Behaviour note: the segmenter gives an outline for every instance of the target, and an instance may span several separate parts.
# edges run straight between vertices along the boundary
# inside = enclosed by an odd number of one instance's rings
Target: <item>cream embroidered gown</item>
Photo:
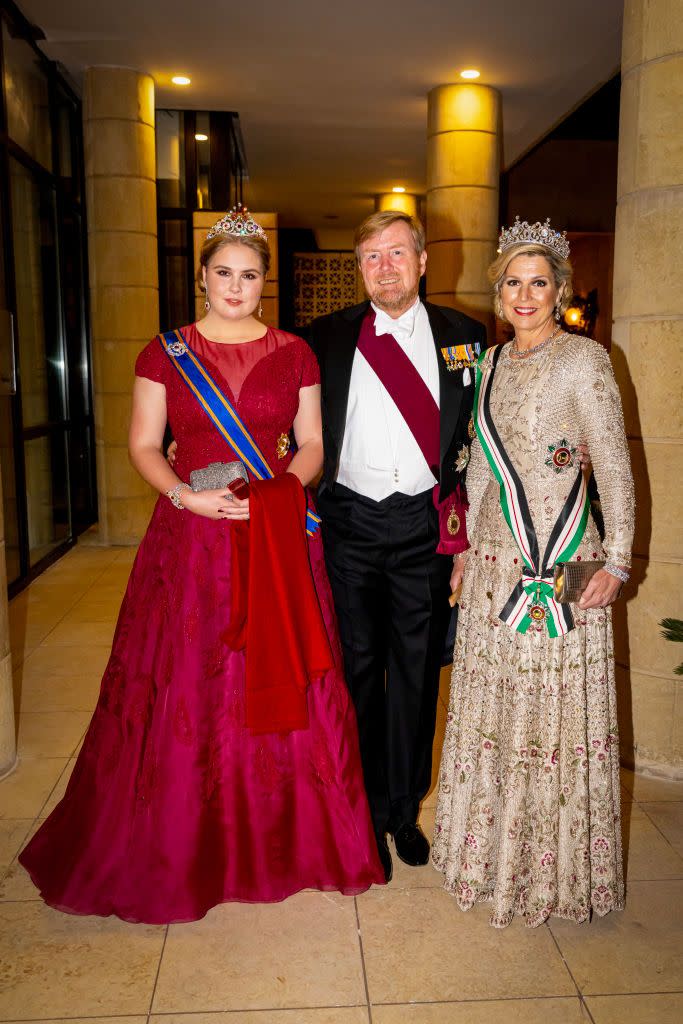
[[[517,633],[497,618],[521,575],[522,558],[499,506],[499,489],[476,437],[466,479],[470,504],[468,523],[471,545],[464,577],[446,733],[442,757],[432,859],[463,911],[479,901],[492,901],[491,925],[504,928],[519,913],[531,927],[554,915],[584,922],[592,910],[601,915],[624,906],[619,790],[619,764],[611,609],[580,610],[572,604],[576,627],[564,637],[550,638],[545,627],[533,625],[526,634]],[[554,447],[588,442],[601,499],[606,535],[603,548],[592,516],[574,558],[589,560],[606,556],[619,565],[629,566],[634,522],[633,486],[619,394],[606,351],[591,339],[563,334],[550,346],[520,362],[510,358],[508,345],[500,356],[491,394],[491,416],[522,481],[542,552],[576,474],[576,454],[569,465],[558,468],[552,460]]]

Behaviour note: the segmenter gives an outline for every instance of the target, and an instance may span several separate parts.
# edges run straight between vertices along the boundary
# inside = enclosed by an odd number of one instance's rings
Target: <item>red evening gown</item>
[[[363,785],[355,717],[344,680],[335,618],[319,534],[308,541],[311,569],[336,665],[307,691],[309,728],[285,733],[252,734],[245,728],[245,652],[230,650],[221,638],[228,622],[231,593],[231,525],[178,510],[163,495],[158,501],[131,572],[97,706],[64,797],[19,857],[48,904],[70,913],[118,916],[126,920],[153,923],[196,920],[222,901],[276,902],[305,887],[355,894],[383,880]],[[305,341],[273,328],[262,339],[235,346],[210,343],[192,326],[183,330],[186,340],[237,408],[275,474],[285,471],[293,453],[277,458],[277,439],[290,431],[298,407],[299,389],[318,382],[317,364]],[[190,393],[156,338],[139,355],[135,373],[166,385],[169,424],[178,443],[176,473],[186,481],[192,469],[237,458]]]

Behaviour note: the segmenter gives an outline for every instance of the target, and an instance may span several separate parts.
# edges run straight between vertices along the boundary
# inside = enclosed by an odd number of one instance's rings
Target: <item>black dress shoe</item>
[[[405,863],[411,866],[419,866],[427,864],[429,859],[430,846],[428,841],[417,824],[408,823],[401,826],[394,834],[394,840],[397,856]]]
[[[390,882],[393,874],[393,867],[391,855],[386,837],[383,833],[382,835],[376,835],[376,838],[380,861],[383,869],[386,883]]]

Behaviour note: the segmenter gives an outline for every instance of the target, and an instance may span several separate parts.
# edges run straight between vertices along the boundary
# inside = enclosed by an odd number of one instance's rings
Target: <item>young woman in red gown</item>
[[[131,572],[97,706],[64,797],[19,857],[47,903],[68,913],[114,915],[129,921],[160,923],[196,920],[221,901],[278,901],[306,887],[355,894],[383,880],[363,786],[355,718],[343,677],[342,660],[319,532],[308,541],[308,561],[302,570],[312,576],[333,666],[305,690],[306,727],[259,733],[246,726],[245,651],[232,649],[225,637],[232,604],[233,529],[248,530],[249,500],[229,499],[225,488],[194,493],[184,486],[192,470],[238,458],[191,394],[157,338],[137,358],[129,453],[137,470],[161,493]],[[320,471],[322,456],[318,367],[309,348],[299,337],[264,326],[256,317],[270,257],[264,233],[246,213],[237,212],[219,221],[203,248],[200,272],[210,310],[201,322],[182,329],[184,339],[246,423],[276,477],[288,471],[305,487]],[[167,418],[179,446],[173,469],[161,453]],[[266,645],[271,628],[266,614],[259,625]],[[285,451],[290,433],[297,450]],[[174,507],[168,492],[184,507]]]

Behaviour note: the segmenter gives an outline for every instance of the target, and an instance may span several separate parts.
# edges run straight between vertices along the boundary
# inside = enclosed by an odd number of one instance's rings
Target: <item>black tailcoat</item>
[[[326,560],[338,618],[347,682],[356,708],[361,756],[371,812],[378,836],[416,821],[420,802],[429,788],[441,659],[450,617],[448,601],[451,558],[435,553],[439,535],[438,517],[430,490],[416,496],[395,493],[378,503],[335,482],[343,443],[352,366],[362,324],[369,302],[315,320],[305,333],[317,357],[321,371],[324,468],[318,498]],[[439,366],[440,429],[440,499],[450,496],[465,474],[454,467],[459,454],[470,442],[468,429],[474,396],[474,368],[465,386],[463,369],[450,371],[440,349],[465,344],[487,345],[484,325],[453,309],[426,303]]]

